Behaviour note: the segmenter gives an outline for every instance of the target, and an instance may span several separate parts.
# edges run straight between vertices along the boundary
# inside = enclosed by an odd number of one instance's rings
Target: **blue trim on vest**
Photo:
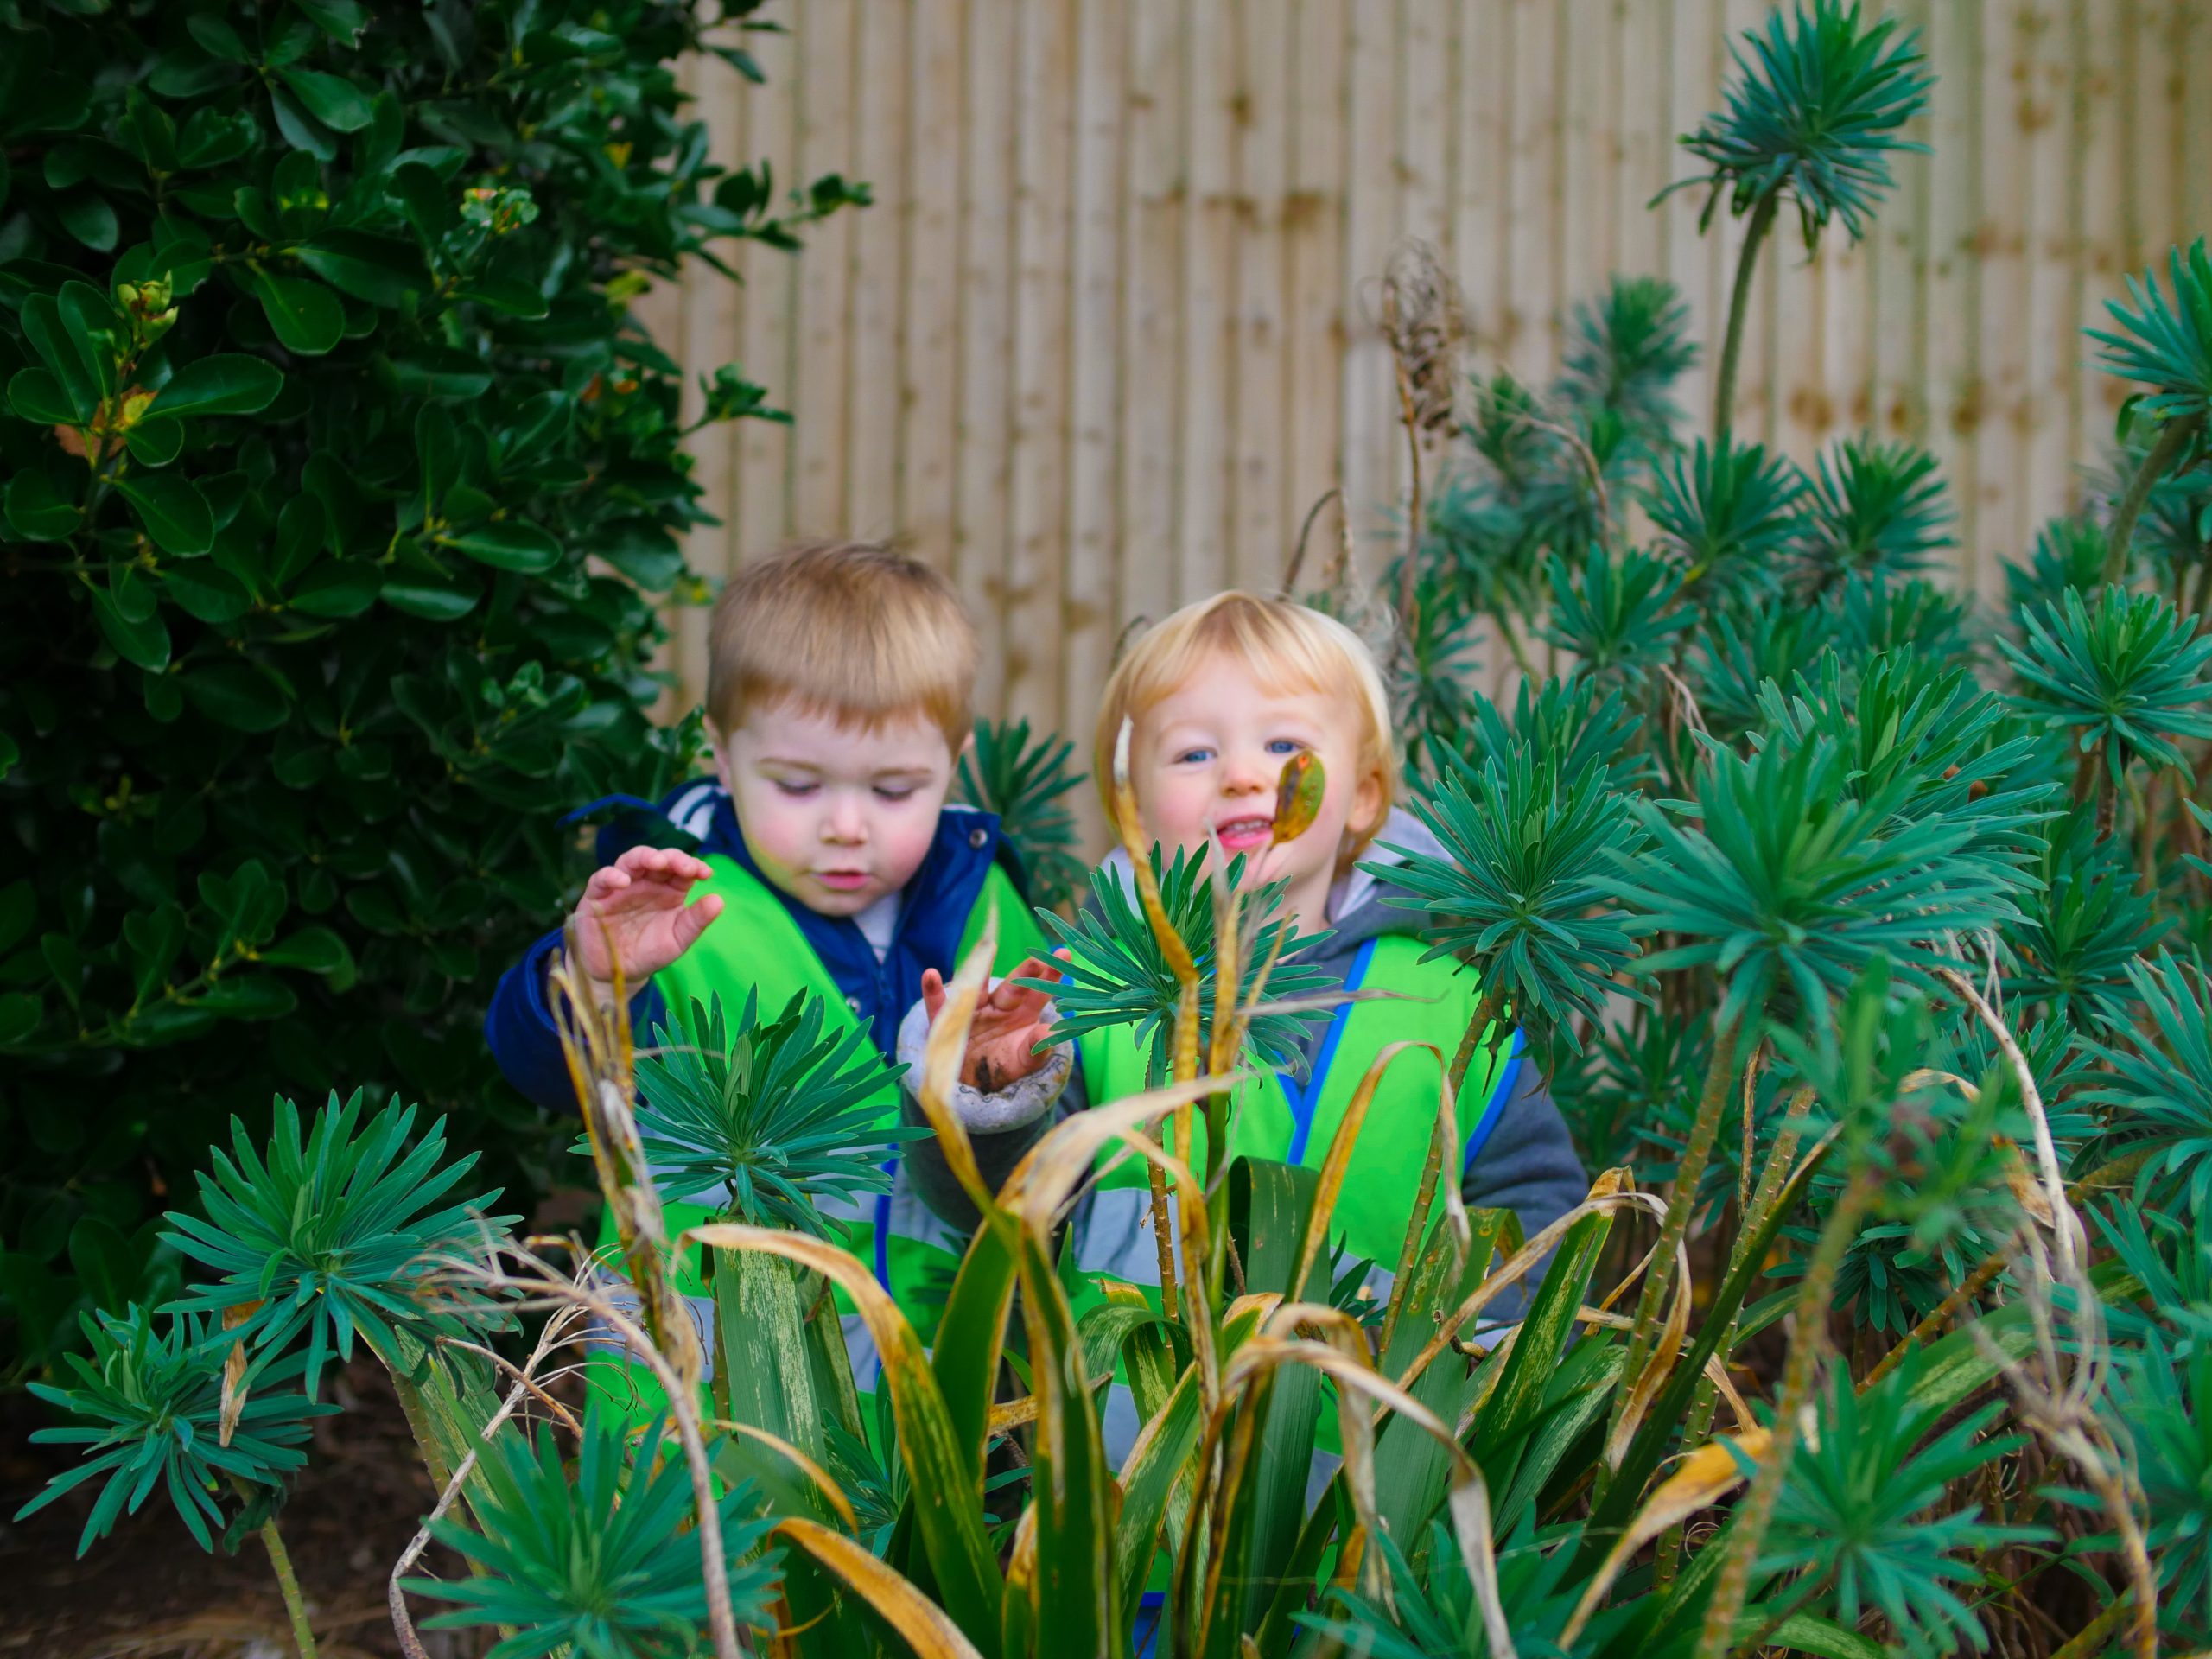
[[[887,1192],[878,1196],[874,1208],[873,1249],[874,1277],[887,1294],[892,1290],[888,1268],[888,1243],[890,1233],[892,1195]],[[882,1166],[887,1172],[895,1170],[897,1162],[895,1158]]]
[[[1310,1073],[1302,1088],[1288,1071],[1279,1071],[1278,1076],[1289,1103],[1294,1121],[1286,1161],[1294,1166],[1300,1164],[1305,1154],[1318,1102],[1355,1004],[1348,1001],[1336,1007]],[[1361,945],[1343,985],[1346,991],[1361,989],[1378,940],[1371,937]]]
[[[1517,1027],[1513,1033],[1511,1051],[1480,1119],[1468,1137],[1461,1173],[1463,1180],[1494,1131],[1516,1085],[1525,1052],[1525,1037]]]

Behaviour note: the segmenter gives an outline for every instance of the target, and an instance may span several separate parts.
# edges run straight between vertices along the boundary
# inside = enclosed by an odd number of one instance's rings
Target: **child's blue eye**
[[[1211,758],[1212,751],[1204,747],[1194,747],[1178,753],[1174,758],[1173,764],[1179,765],[1197,763]]]
[[[1274,753],[1290,754],[1300,752],[1306,747],[1294,739],[1279,738],[1268,741],[1267,746],[1268,752]]]

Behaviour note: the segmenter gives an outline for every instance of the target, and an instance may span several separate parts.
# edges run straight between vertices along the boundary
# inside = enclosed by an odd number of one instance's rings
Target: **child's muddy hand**
[[[1040,1048],[1051,1034],[1049,999],[1046,991],[1014,982],[1023,979],[1058,980],[1058,969],[1033,956],[978,999],[962,1063],[961,1081],[983,1093],[995,1093],[1045,1068],[1051,1056]],[[947,1001],[944,979],[934,969],[925,969],[920,985],[930,1023],[934,1026]]]
[[[711,893],[695,904],[687,902],[693,886],[713,874],[702,860],[677,849],[639,847],[624,853],[613,864],[594,872],[572,917],[579,961],[588,976],[605,986],[612,983],[618,962],[627,989],[634,991],[648,978],[677,960],[721,912],[724,900]]]

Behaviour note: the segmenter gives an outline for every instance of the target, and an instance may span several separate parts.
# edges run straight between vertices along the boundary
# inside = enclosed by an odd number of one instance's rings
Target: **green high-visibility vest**
[[[1366,1259],[1388,1271],[1400,1254],[1438,1121],[1440,1077],[1480,1001],[1478,976],[1447,959],[1424,960],[1427,948],[1414,937],[1386,933],[1361,947],[1344,988],[1392,991],[1401,995],[1341,1004],[1335,1009],[1305,1079],[1272,1071],[1240,1086],[1232,1101],[1228,1154],[1319,1168],[1368,1067],[1390,1043],[1413,1041],[1435,1045],[1443,1058],[1414,1050],[1399,1057],[1383,1077],[1359,1134],[1332,1222],[1332,1242],[1344,1241],[1348,1261]],[[1103,1274],[1149,1287],[1159,1283],[1157,1249],[1149,1219],[1147,1166],[1132,1156],[1115,1163],[1111,1148],[1100,1160],[1104,1173],[1074,1218],[1073,1267],[1077,1274]],[[1480,1051],[1454,1101],[1463,1152],[1447,1178],[1462,1176],[1489,1140],[1521,1065],[1518,1033],[1492,1052]],[[1128,1098],[1148,1087],[1147,1052],[1135,1042],[1133,1027],[1090,1033],[1078,1040],[1084,1076],[1093,1105]],[[1172,1120],[1162,1127],[1166,1147],[1203,1177],[1207,1145],[1202,1114],[1194,1113],[1191,1148],[1177,1145]]]
[[[732,1020],[752,992],[765,1019],[779,1014],[800,991],[817,998],[823,1007],[824,1035],[841,1037],[858,1027],[858,1014],[775,893],[728,855],[702,855],[713,873],[695,892],[722,898],[724,912],[676,963],[654,977],[673,1020],[689,1028],[695,1001],[703,1007],[716,995]],[[927,1344],[969,1239],[925,1205],[900,1166],[888,1194],[825,1197],[819,1208],[834,1223],[832,1236],[873,1270]],[[978,941],[995,906],[999,930],[993,971],[1002,976],[1046,947],[1033,913],[1001,868],[993,864],[965,924],[958,953],[963,958]],[[586,1369],[594,1387],[641,1421],[664,1402],[644,1365],[622,1360],[613,1348],[599,1348]],[[701,1278],[698,1249],[684,1250],[677,1268],[677,1284],[690,1300],[707,1351],[713,1355],[713,1305]],[[837,1297],[857,1388],[872,1393],[877,1360],[864,1325],[841,1294]],[[713,1217],[711,1207],[687,1202],[664,1205],[669,1235]],[[895,1127],[900,1120],[900,1084],[887,1081],[879,1096],[881,1123]],[[601,1223],[602,1259],[615,1241],[610,1217]]]

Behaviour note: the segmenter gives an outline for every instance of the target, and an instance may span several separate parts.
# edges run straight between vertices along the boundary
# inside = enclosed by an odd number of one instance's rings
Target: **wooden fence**
[[[871,183],[876,205],[817,228],[800,257],[745,248],[741,288],[705,270],[652,301],[655,331],[693,374],[733,360],[772,386],[797,423],[714,429],[698,440],[699,476],[721,525],[696,536],[694,567],[713,577],[791,534],[900,535],[954,575],[984,628],[983,706],[1084,733],[1121,626],[1230,583],[1273,586],[1309,503],[1338,483],[1372,549],[1402,484],[1389,360],[1373,328],[1376,279],[1399,238],[1427,239],[1464,285],[1476,335],[1470,365],[1549,378],[1567,308],[1615,270],[1669,275],[1688,296],[1701,339],[1717,337],[1739,227],[1699,235],[1697,193],[1648,202],[1688,167],[1674,139],[1717,103],[1731,40],[1767,15],[1761,0],[799,0],[770,10],[789,33],[752,37],[765,88],[703,57],[685,69],[721,157],[772,160],[781,186],[834,169]],[[2122,278],[2212,224],[2212,4],[2206,0],[1897,0],[1938,74],[1932,106],[1872,238],[1855,249],[1777,236],[1748,332],[1738,424],[1806,460],[1823,442],[1866,428],[1929,443],[1942,459],[1960,508],[1957,579],[1987,597],[2044,517],[2067,509],[2109,437],[2117,397],[2080,336]],[[703,617],[679,613],[671,659],[690,700],[703,680]],[[1702,421],[1709,359],[1684,391]]]

